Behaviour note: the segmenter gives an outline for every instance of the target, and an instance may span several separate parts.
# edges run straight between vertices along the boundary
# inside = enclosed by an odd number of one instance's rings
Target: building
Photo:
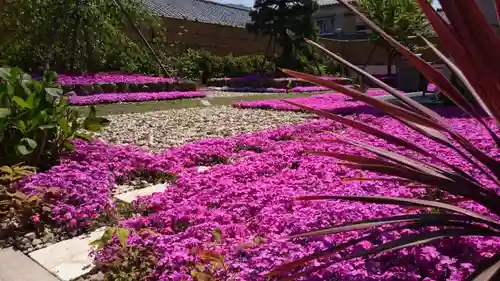
[[[366,39],[372,31],[358,18],[353,15],[349,10],[336,0],[317,0],[320,7],[315,16],[321,37],[333,39]],[[355,0],[351,0],[350,2],[356,2]]]
[[[249,14],[250,8],[245,7],[243,6],[222,4],[206,0],[144,0],[146,6],[161,17],[170,18],[213,24],[237,27],[244,27],[246,23],[250,20]]]
[[[315,16],[317,24],[319,28],[321,37],[333,39],[342,39],[346,40],[351,39],[367,39],[372,31],[358,18],[353,15],[349,10],[336,0],[317,0],[320,7]],[[476,1],[490,24],[498,29],[499,27],[499,19],[497,18],[494,0],[476,0]],[[354,4],[357,0],[350,0]]]
[[[179,52],[189,48],[202,49],[220,55],[226,55],[231,54],[235,55],[264,54],[268,43],[268,39],[258,38],[246,31],[244,27],[250,20],[249,12],[251,8],[235,5],[230,5],[222,4],[207,0],[143,0],[146,6],[152,11],[162,18],[167,28],[167,39],[170,47],[175,47]]]

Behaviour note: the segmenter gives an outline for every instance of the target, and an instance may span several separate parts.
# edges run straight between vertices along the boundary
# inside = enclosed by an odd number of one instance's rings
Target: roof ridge
[[[248,12],[251,8],[249,7],[246,9],[242,7],[242,8],[236,6],[230,5],[228,5],[224,3],[215,2],[210,0],[193,0],[196,1],[203,2],[216,5],[223,6],[225,7],[234,9],[243,11]]]

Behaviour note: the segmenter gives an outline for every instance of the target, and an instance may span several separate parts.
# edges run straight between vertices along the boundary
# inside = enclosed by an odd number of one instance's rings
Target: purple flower
[[[77,76],[63,74],[59,74],[57,81],[61,84],[95,84],[118,83],[135,83],[139,84],[148,83],[159,83],[159,82],[172,84],[176,82],[176,79],[167,77],[159,77],[136,74],[109,73],[108,73],[98,73],[94,74]]]
[[[198,92],[140,92],[138,93],[110,93],[98,94],[87,96],[70,96],[68,97],[70,104],[77,105],[87,105],[107,103],[126,102],[148,101],[157,100],[171,100],[176,99],[199,98],[206,97],[206,93]]]

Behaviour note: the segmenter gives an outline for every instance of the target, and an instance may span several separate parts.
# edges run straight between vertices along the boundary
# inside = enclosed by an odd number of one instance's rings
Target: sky
[[[254,3],[254,0],[215,0],[218,2],[225,3],[238,4],[242,4],[249,7],[252,7]],[[434,6],[439,6],[439,5],[438,1],[434,1]]]

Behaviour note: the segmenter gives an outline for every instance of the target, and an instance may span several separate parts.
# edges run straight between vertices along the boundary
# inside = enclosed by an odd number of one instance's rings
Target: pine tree
[[[318,30],[313,15],[318,10],[318,3],[314,0],[256,0],[254,7],[250,14],[252,22],[247,24],[247,30],[252,33],[259,35],[264,35],[275,39],[275,41],[282,49],[281,55],[278,61],[280,66],[285,67],[293,67],[298,61],[298,53],[302,53],[306,56],[310,56],[310,50],[303,42],[302,38],[307,38],[313,40],[317,39],[318,35]]]

